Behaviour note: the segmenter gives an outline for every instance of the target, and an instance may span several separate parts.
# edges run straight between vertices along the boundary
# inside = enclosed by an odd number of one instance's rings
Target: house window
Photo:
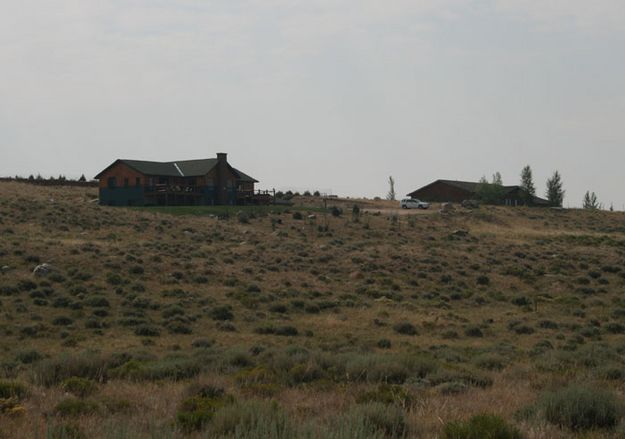
[[[128,178],[124,178],[124,186],[125,188],[129,187],[129,180]]]
[[[134,185],[139,186],[141,185],[141,179],[140,177],[136,177],[136,184]]]
[[[116,177],[109,177],[107,183],[109,189],[114,189],[116,186]]]

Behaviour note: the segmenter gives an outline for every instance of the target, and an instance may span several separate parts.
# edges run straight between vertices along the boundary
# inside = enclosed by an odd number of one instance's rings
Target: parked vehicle
[[[430,204],[426,202],[421,201],[417,199],[409,198],[405,198],[407,199],[402,199],[400,203],[401,208],[406,209],[428,209],[430,206]]]

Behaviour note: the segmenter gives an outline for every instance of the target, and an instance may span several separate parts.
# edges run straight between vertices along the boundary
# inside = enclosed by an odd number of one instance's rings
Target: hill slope
[[[91,202],[98,194],[85,188],[42,188],[16,183],[0,183],[0,324],[3,380],[0,384],[0,398],[5,398],[0,419],[0,437],[29,437],[47,432],[53,437],[146,437],[235,435],[235,424],[245,425],[239,437],[252,437],[266,427],[279,437],[380,436],[437,437],[445,423],[485,412],[499,415],[530,437],[567,437],[574,432],[548,423],[535,404],[547,392],[577,381],[622,392],[625,321],[625,215],[620,213],[489,207],[443,215],[434,210],[416,215],[396,215],[381,203],[382,215],[368,201],[366,214],[352,215],[347,201],[340,217],[320,212],[321,202],[306,200],[309,206],[277,211],[239,209],[219,212],[222,218],[199,215],[173,215],[154,209],[107,208]],[[35,276],[32,269],[45,262],[53,268],[47,275]]]

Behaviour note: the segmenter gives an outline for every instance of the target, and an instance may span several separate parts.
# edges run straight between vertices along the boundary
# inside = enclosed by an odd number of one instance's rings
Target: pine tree
[[[533,199],[536,194],[536,190],[533,181],[533,176],[531,168],[528,164],[522,169],[521,176],[521,182],[520,186],[523,190],[523,195],[525,199],[525,203],[529,205],[532,203]]]
[[[584,197],[583,202],[583,208],[585,209],[596,210],[600,208],[600,204],[599,203],[596,195],[594,192],[590,193],[591,192],[587,191]]]
[[[549,201],[551,206],[558,207],[562,207],[565,193],[563,189],[563,185],[561,177],[558,171],[556,170],[551,178],[548,179],[546,184],[547,188],[546,195]]]
[[[391,175],[389,178],[389,191],[386,197],[387,200],[395,201],[396,200],[395,183],[394,179]]]

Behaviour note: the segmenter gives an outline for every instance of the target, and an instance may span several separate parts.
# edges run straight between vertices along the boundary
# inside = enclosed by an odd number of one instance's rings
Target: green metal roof
[[[248,182],[257,183],[258,181],[252,177],[245,174],[237,169],[233,168],[235,172],[239,175],[239,179],[244,182]]]
[[[208,159],[189,160],[168,162],[161,162],[137,160],[119,159],[97,175],[95,178],[99,179],[102,173],[118,162],[120,162],[145,175],[156,176],[179,177],[197,177],[207,175],[217,164],[219,159],[214,158]],[[238,176],[241,181],[258,183],[258,181],[246,174],[228,165]]]

